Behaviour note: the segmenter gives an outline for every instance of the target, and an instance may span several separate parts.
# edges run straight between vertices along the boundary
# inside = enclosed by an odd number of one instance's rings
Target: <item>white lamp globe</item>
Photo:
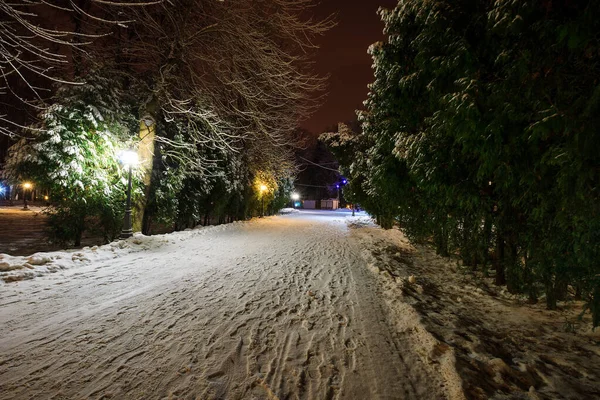
[[[133,166],[137,164],[138,164],[138,156],[137,152],[130,150],[124,150],[119,153],[119,159],[123,165],[128,166]]]

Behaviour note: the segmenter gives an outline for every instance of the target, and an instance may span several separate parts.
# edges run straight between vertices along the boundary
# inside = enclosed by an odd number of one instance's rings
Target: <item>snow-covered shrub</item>
[[[136,117],[125,101],[125,96],[119,89],[118,79],[105,77],[99,72],[89,74],[87,80],[79,85],[67,85],[59,88],[53,104],[40,115],[40,124],[36,125],[31,136],[22,139],[10,149],[5,168],[5,173],[9,180],[16,183],[26,180],[32,181],[36,188],[47,190],[52,206],[45,211],[50,215],[50,231],[53,239],[64,242],[73,242],[78,246],[84,229],[94,225],[107,240],[113,238],[120,229],[126,185],[126,175],[118,161],[118,152],[127,146],[131,130],[136,126]]]

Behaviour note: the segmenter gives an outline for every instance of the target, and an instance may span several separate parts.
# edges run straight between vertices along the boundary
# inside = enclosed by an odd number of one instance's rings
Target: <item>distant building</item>
[[[325,199],[327,200],[322,200],[320,201],[321,209],[335,210],[339,208],[339,200],[335,199]]]
[[[339,208],[339,200],[335,199],[327,199],[323,200],[302,200],[302,209],[316,209],[331,210],[335,210]]]
[[[316,200],[303,200],[302,203],[302,207],[305,209],[315,209],[316,207]]]

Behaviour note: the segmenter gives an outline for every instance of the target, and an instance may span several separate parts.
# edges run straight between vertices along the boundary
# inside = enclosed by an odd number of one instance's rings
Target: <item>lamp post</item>
[[[125,167],[128,167],[128,177],[127,196],[125,213],[124,217],[123,228],[120,237],[123,239],[131,237],[133,234],[131,212],[131,202],[132,180],[132,172],[133,166],[138,163],[138,157],[137,152],[129,150],[121,152],[119,156],[120,160]]]
[[[297,202],[300,198],[300,195],[298,193],[294,192],[291,196],[294,210],[296,207],[296,200]]]
[[[261,219],[264,215],[264,193],[266,192],[267,188],[267,186],[263,184],[261,186],[260,184],[261,200]]]
[[[30,182],[27,182],[23,183],[23,191],[24,205],[23,210],[28,210],[27,197],[27,190],[31,189],[32,188],[32,184]]]

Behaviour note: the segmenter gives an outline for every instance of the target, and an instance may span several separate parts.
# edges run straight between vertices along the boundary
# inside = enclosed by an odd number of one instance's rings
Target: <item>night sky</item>
[[[315,134],[322,133],[325,128],[354,118],[356,109],[363,108],[362,103],[365,99],[368,91],[367,84],[373,82],[373,73],[371,69],[372,60],[367,51],[369,45],[383,39],[383,24],[376,12],[380,6],[391,9],[397,4],[397,0],[323,0],[315,10],[316,14],[322,18],[335,13],[337,25],[319,40],[320,47],[316,60],[316,66],[317,72],[323,75],[331,75],[328,84],[328,94],[321,108],[308,120],[301,125]]]

